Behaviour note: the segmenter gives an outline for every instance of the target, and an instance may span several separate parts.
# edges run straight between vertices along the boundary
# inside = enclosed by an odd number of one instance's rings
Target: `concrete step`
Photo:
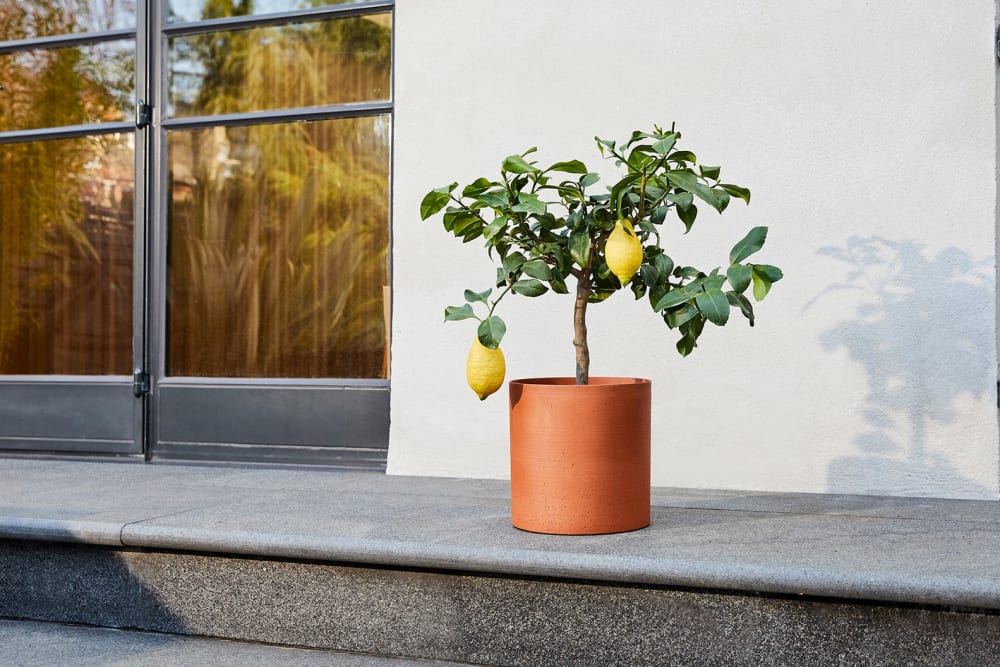
[[[6,620],[0,619],[0,663],[10,667],[102,667],[110,665],[164,667],[191,667],[204,666],[223,667],[277,665],[284,667],[450,667],[459,664],[433,661],[403,660],[330,651],[266,645],[172,634],[143,632],[44,622]]]
[[[852,664],[994,665],[1000,652],[1000,509],[994,502],[723,492],[655,489],[652,527],[641,531],[613,536],[565,537],[526,534],[510,527],[506,483],[481,480],[442,480],[309,471],[11,461],[0,463],[0,616],[313,648],[409,660],[438,660],[487,665]]]

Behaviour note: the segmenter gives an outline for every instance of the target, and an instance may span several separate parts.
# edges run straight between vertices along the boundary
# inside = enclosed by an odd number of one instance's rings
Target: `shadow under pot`
[[[509,383],[512,522],[515,527],[532,532],[569,535],[606,534],[636,530],[650,524],[650,430],[651,382],[647,378],[591,377],[589,385],[576,385],[573,377],[514,379]]]

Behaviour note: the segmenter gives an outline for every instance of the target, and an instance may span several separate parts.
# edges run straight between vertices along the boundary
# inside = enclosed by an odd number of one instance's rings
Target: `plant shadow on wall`
[[[851,291],[861,296],[853,316],[823,333],[821,343],[829,351],[844,350],[867,373],[868,387],[864,411],[865,430],[853,440],[860,454],[833,460],[828,469],[828,490],[862,492],[891,488],[893,492],[911,495],[932,495],[943,491],[982,496],[989,492],[983,485],[963,475],[952,461],[929,442],[928,432],[936,425],[953,423],[961,416],[956,403],[964,397],[980,401],[991,388],[984,380],[984,365],[991,362],[982,353],[984,340],[992,335],[983,313],[990,312],[993,296],[992,264],[951,246],[933,255],[914,241],[852,236],[843,247],[822,247],[817,253],[842,263],[847,276],[810,302],[807,308],[835,292]]]

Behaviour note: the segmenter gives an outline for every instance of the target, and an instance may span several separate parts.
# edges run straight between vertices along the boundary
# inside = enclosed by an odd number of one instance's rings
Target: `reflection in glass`
[[[0,131],[21,130],[126,120],[132,113],[135,65],[133,41],[101,43],[72,48],[31,50],[0,55]]]
[[[198,35],[170,40],[169,53],[169,99],[168,114],[179,117],[385,100],[390,99],[391,49],[391,18],[388,13],[368,16]]]
[[[167,373],[174,376],[242,377],[369,378],[386,377],[388,254],[389,216],[389,116],[169,132],[168,157],[171,182],[169,223],[168,347]]]
[[[136,28],[136,0],[0,0],[0,42],[48,36]]]
[[[128,134],[43,142],[0,145],[0,374],[129,374],[132,365],[133,225],[134,169],[133,135]]]
[[[168,0],[168,22],[177,23],[234,16],[256,15],[290,11],[332,5],[355,4],[366,0]]]

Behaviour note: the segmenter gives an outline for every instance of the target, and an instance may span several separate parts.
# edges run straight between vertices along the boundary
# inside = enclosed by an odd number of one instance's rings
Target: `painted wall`
[[[478,242],[465,246],[442,230],[438,220],[419,222],[418,202],[433,187],[496,173],[502,157],[538,145],[541,163],[580,157],[593,167],[600,162],[592,137],[626,137],[631,130],[676,121],[687,146],[754,194],[749,208],[737,202],[721,217],[704,210],[690,237],[671,236],[672,255],[716,265],[750,226],[764,224],[772,230],[760,259],[784,267],[786,278],[760,306],[755,329],[740,322],[707,330],[693,356],[682,360],[673,350],[675,337],[647,307],[623,292],[589,311],[594,374],[650,376],[654,387],[653,484],[688,487],[987,498],[998,498],[996,275],[995,0],[954,3],[846,0],[762,0],[758,2],[651,0],[614,3],[591,0],[400,0],[397,9],[394,217],[394,302],[390,474],[507,477],[506,395],[480,403],[464,382],[464,361],[476,327],[471,322],[443,323],[443,306],[461,304],[463,288],[487,289],[495,274]],[[570,297],[505,300],[507,378],[574,373]]]

